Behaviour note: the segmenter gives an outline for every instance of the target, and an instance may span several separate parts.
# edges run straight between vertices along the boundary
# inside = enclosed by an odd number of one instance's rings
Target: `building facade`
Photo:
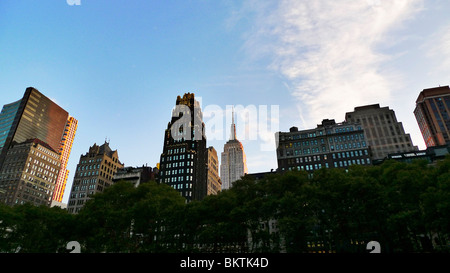
[[[367,143],[370,146],[372,154],[372,160],[382,160],[387,157],[389,153],[397,153],[413,151],[417,151],[418,147],[413,145],[410,135],[405,133],[402,123],[398,122],[394,111],[386,107],[382,107],[378,104],[356,107],[355,107],[353,112],[346,113],[345,117],[345,121],[351,123],[360,123],[364,129]]]
[[[5,144],[7,136],[8,136],[10,130],[11,130],[13,122],[18,110],[21,100],[8,104],[4,105],[1,112],[0,113],[0,154]]]
[[[56,188],[54,192],[53,199],[55,201],[60,202],[62,201],[69,174],[69,169],[68,171],[67,166],[77,128],[78,121],[74,117],[70,116],[67,121],[61,142],[59,150],[61,165],[61,169],[58,176]]]
[[[117,149],[113,151],[110,147],[108,142],[105,141],[103,145],[99,146],[95,144],[89,148],[89,152],[81,156],[75,173],[67,207],[69,212],[74,213],[78,213],[79,211],[90,198],[93,194],[102,192],[112,184],[115,173],[124,166],[119,160]]]
[[[126,181],[134,185],[134,187],[138,187],[141,184],[145,183],[149,181],[156,181],[158,173],[158,169],[146,166],[140,167],[126,167],[118,169],[113,178],[113,183],[120,181]]]
[[[433,88],[425,89],[421,91],[416,101],[416,105],[414,113],[426,145],[428,147],[443,145],[450,145],[450,90],[449,86]]]
[[[304,170],[310,172],[323,168],[347,168],[352,165],[371,165],[370,152],[364,131],[362,127],[359,123],[349,123],[347,122],[337,123],[333,120],[325,119],[316,128],[299,131],[297,127],[291,127],[289,132],[277,132],[275,136],[277,143],[277,150],[278,172],[284,172],[290,170]]]
[[[207,171],[207,195],[216,194],[220,192],[222,183],[220,178],[219,175],[219,169],[218,167],[219,165],[217,153],[214,147],[210,146],[207,150],[207,160],[208,164]]]
[[[0,155],[0,165],[5,156],[8,148],[13,142],[20,143],[30,139],[37,138],[48,144],[53,150],[58,151],[65,128],[68,117],[69,117],[68,112],[63,109],[58,105],[38,91],[37,89],[30,87],[26,89],[23,97],[20,101],[17,111],[6,138],[4,146]]]
[[[30,139],[38,139],[45,143],[60,155],[61,166],[56,189],[52,198],[56,201],[60,202],[62,200],[68,175],[67,164],[72,146],[77,126],[77,120],[69,115],[65,110],[34,88],[29,86],[20,100],[3,106],[2,112],[0,114],[0,169],[10,147],[15,144],[24,142]]]
[[[248,173],[246,161],[246,157],[242,143],[236,138],[236,128],[234,120],[234,110],[232,115],[231,134],[230,139],[224,146],[224,150],[221,154],[220,176],[222,183],[222,189],[229,189],[232,185],[232,183],[238,180],[246,174]]]
[[[46,143],[38,139],[31,139],[20,143],[13,143],[9,148],[5,157],[4,163],[0,171],[0,190],[3,190],[3,194],[0,194],[0,202],[4,203],[11,206],[18,204],[31,203],[35,205],[41,205],[50,206],[52,199],[61,165],[59,154]]]
[[[204,133],[204,128],[203,117],[200,104],[195,98],[194,93],[185,93],[183,97],[177,96],[176,105],[172,113],[172,118],[165,131],[164,140],[163,151],[160,157],[160,171],[159,182],[169,185],[181,193],[179,194],[186,198],[186,202],[193,200],[202,200],[207,194],[207,158],[206,137]]]
[[[436,161],[444,159],[450,152],[450,145],[442,145],[440,146],[435,146],[429,147],[424,150],[415,151],[411,152],[399,153],[389,154],[386,159],[396,160],[402,162],[410,163],[415,160],[426,160],[430,164],[434,164]]]

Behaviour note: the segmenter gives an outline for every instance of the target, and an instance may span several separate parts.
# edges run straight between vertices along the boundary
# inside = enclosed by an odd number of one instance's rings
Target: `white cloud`
[[[344,119],[345,112],[352,111],[355,106],[387,101],[392,93],[400,84],[398,74],[382,70],[383,65],[392,58],[379,48],[392,43],[392,33],[421,9],[422,0],[397,0],[389,1],[367,0],[330,1],[326,0],[303,1],[293,0],[277,0],[258,7],[259,1],[245,5],[244,9],[251,9],[255,16],[253,28],[246,38],[245,48],[251,57],[258,59],[269,58],[269,68],[282,74],[291,93],[298,103],[301,119],[305,121],[304,127],[313,127],[324,118],[334,118],[340,121]]]
[[[424,46],[427,51],[427,56],[432,59],[436,68],[438,68],[432,71],[438,71],[447,73],[450,69],[450,25],[445,25],[447,26],[442,27],[432,34],[427,41]]]

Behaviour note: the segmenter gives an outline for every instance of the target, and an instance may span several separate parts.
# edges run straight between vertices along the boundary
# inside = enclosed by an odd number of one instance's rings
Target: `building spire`
[[[234,107],[233,105],[232,112],[232,117],[231,132],[230,140],[236,140],[236,130],[234,118]]]

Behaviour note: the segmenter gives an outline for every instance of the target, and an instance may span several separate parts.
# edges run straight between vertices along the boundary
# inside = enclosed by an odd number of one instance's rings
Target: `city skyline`
[[[202,110],[208,105],[216,105],[223,109],[228,105],[279,105],[278,131],[286,131],[294,125],[302,129],[314,128],[323,119],[343,120],[354,107],[376,103],[394,110],[414,144],[424,149],[425,145],[413,113],[417,96],[424,89],[447,85],[450,68],[450,19],[445,14],[450,5],[447,1],[317,1],[313,4],[306,1],[225,2],[183,1],[149,3],[142,1],[124,3],[82,0],[80,5],[71,6],[62,0],[29,2],[5,1],[0,2],[0,50],[5,53],[0,56],[2,105],[17,101],[27,87],[33,86],[74,116],[79,122],[68,166],[70,173],[63,202],[67,202],[78,158],[93,143],[102,143],[106,137],[120,153],[122,162],[128,166],[157,165],[162,149],[163,137],[161,133],[166,128],[175,97],[191,91],[202,98]],[[255,140],[242,140],[247,156],[249,173],[268,171],[277,167],[275,142],[271,151],[262,151],[260,145],[264,141],[259,137]],[[208,145],[219,151],[227,139],[229,122],[223,118],[223,140],[208,140]],[[205,125],[214,117],[204,112]]]

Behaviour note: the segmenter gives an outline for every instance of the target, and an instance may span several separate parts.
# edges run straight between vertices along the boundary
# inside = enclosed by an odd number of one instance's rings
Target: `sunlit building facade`
[[[85,203],[90,199],[93,194],[101,192],[113,184],[114,176],[118,170],[123,168],[124,164],[119,161],[118,151],[110,148],[109,143],[105,141],[105,143],[99,146],[96,144],[90,147],[88,152],[81,156],[75,172],[67,208],[70,213],[78,213]]]
[[[77,120],[69,115],[68,112],[55,103],[36,89],[32,87],[28,87],[20,100],[3,106],[2,112],[0,114],[0,169],[8,153],[8,149],[18,144],[34,139],[38,139],[47,145],[60,156],[59,161],[61,164],[57,180],[56,187],[53,191],[52,199],[61,203],[63,196],[68,174],[67,165],[75,134],[77,127]]]
[[[14,120],[11,125],[8,135],[5,141],[4,147],[8,148],[12,142],[20,143],[32,138],[37,138],[48,144],[53,150],[58,151],[60,146],[61,141],[69,115],[65,110],[34,88],[30,87],[26,89],[23,97],[20,101]]]
[[[211,146],[207,148],[207,156],[208,160],[207,167],[207,195],[216,194],[220,192],[221,190],[221,180],[219,176],[219,165],[217,153],[213,146]]]
[[[364,129],[366,137],[366,143],[370,146],[372,154],[372,160],[382,160],[392,153],[397,153],[413,151],[418,151],[418,147],[413,145],[410,134],[406,134],[402,123],[397,121],[396,115],[394,111],[388,107],[382,107],[378,104],[370,105],[355,107],[353,112],[347,112],[345,116],[345,121],[351,123],[359,123]]]
[[[30,139],[20,143],[13,143],[7,151],[3,165],[0,171],[0,190],[5,193],[0,195],[0,202],[11,206],[19,204],[30,203],[36,205],[41,205],[50,206],[57,179],[61,166],[59,154],[46,143],[38,139]]]
[[[59,151],[60,155],[61,167],[57,180],[56,188],[54,192],[53,199],[55,201],[60,202],[62,201],[69,174],[69,170],[67,168],[69,158],[74,140],[77,128],[78,122],[74,117],[70,116],[67,120],[60,147]]]
[[[425,89],[420,93],[416,101],[416,105],[414,113],[426,145],[428,147],[443,145],[450,145],[450,90],[449,86],[442,86],[433,88]]]

